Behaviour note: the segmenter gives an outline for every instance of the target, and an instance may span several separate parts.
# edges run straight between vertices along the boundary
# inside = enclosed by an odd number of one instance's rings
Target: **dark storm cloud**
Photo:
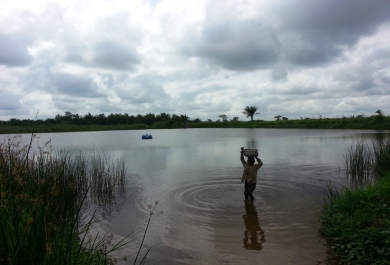
[[[265,68],[271,68],[274,62],[282,61],[299,66],[318,66],[332,61],[340,56],[344,47],[354,45],[362,37],[374,34],[382,24],[390,21],[390,1],[342,0],[321,0],[317,1],[303,0],[301,1],[287,1],[280,4],[270,5],[265,13],[274,14],[269,17],[261,17],[244,20],[237,20],[233,18],[228,18],[224,20],[206,21],[200,35],[190,37],[190,41],[184,49],[188,55],[202,58],[211,63],[230,70],[251,70]],[[271,77],[275,80],[284,79],[283,75],[279,76],[278,71]],[[259,10],[264,7],[258,5]],[[208,10],[209,14],[214,11]]]
[[[264,26],[259,22],[254,20],[248,21],[224,21],[213,24],[207,23],[198,41],[186,48],[186,52],[193,56],[204,58],[212,63],[219,65],[227,69],[234,70],[251,70],[272,64],[278,57],[278,50],[280,45],[274,33],[268,28]]]
[[[55,91],[59,92],[60,94],[72,96],[77,97],[82,97],[91,98],[102,97],[103,95],[97,91],[98,87],[97,85],[91,78],[83,76],[67,74],[56,74],[52,76],[52,85]]]
[[[333,46],[333,44],[328,42],[321,37],[317,38],[313,35],[308,39],[302,38],[302,35],[297,35],[293,37],[284,38],[284,51],[285,59],[289,62],[296,65],[307,66],[313,66],[322,64],[330,61],[340,55],[341,51],[340,47]]]
[[[294,113],[306,117],[324,110],[339,116],[358,107],[363,110],[382,104],[384,113],[389,112],[387,103],[390,92],[390,49],[388,43],[390,20],[390,0],[326,0],[224,1],[220,0],[190,1],[151,0],[122,2],[103,0],[97,4],[80,1],[59,2],[55,0],[49,3],[9,1],[0,10],[0,89],[0,116],[17,115],[28,117],[39,108],[41,114],[50,117],[65,111],[83,114],[90,112],[94,115],[101,113],[121,112],[142,113],[172,112],[196,117],[217,119],[222,114],[247,120],[241,112],[246,105],[261,107],[259,119],[273,118],[275,114]],[[281,109],[284,113],[272,113]]]
[[[33,57],[28,53],[27,48],[30,43],[31,43],[31,39],[23,34],[14,33],[12,34],[0,34],[0,65],[3,65],[11,67],[22,67],[28,65],[32,61]]]
[[[368,36],[375,33],[379,26],[390,21],[390,1],[342,0],[344,1],[332,0],[313,1],[303,0],[298,7],[295,1],[286,2],[286,4],[278,6],[274,11],[278,13],[280,17],[280,30],[279,35],[284,47],[286,59],[294,64],[301,65],[317,65],[328,62],[340,55],[343,46],[353,46],[362,36]]]
[[[327,39],[331,39],[337,43],[344,43],[353,44],[359,36],[365,35],[369,35],[375,32],[378,26],[383,23],[390,20],[390,1],[382,0],[373,1],[359,0],[320,0],[316,1],[306,0],[302,0],[298,6],[296,1],[285,2],[285,4],[277,6],[276,10],[282,18],[282,22],[285,29],[314,34],[316,31],[322,33]],[[310,37],[303,34],[302,37]]]
[[[139,55],[135,48],[129,45],[125,45],[125,44],[112,41],[103,41],[95,46],[95,54],[94,61],[98,66],[111,68],[115,69],[126,70],[134,70],[137,64],[139,64],[141,60]]]

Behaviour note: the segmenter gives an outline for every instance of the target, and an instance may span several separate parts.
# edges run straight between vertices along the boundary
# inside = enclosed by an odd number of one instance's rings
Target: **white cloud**
[[[234,0],[228,1],[153,0],[143,1],[104,0],[92,1],[16,1],[2,1],[0,12],[0,119],[19,118],[33,118],[38,108],[43,119],[67,111],[83,115],[89,112],[93,114],[126,112],[132,115],[163,112],[189,115],[190,118],[215,119],[222,114],[247,120],[241,112],[247,106],[258,106],[262,114],[255,117],[259,119],[271,119],[278,114],[292,118],[316,116],[320,113],[329,117],[373,112],[380,108],[386,113],[390,112],[388,101],[390,93],[390,49],[387,44],[390,33],[390,2],[357,0],[283,1]]]

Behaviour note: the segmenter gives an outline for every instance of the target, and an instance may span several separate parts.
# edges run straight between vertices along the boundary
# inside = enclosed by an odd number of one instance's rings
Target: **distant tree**
[[[247,119],[249,116],[251,119],[252,122],[253,120],[253,116],[257,114],[261,114],[255,111],[259,110],[258,109],[258,107],[254,106],[247,106],[242,113],[246,115],[247,115]]]
[[[239,120],[239,118],[238,117],[234,117],[231,121],[235,121],[234,122]]]
[[[282,120],[287,121],[289,119],[286,117],[282,117]]]
[[[208,120],[206,121],[211,123],[213,121],[210,119],[206,119]]]
[[[19,126],[23,125],[23,122],[21,120],[14,118],[12,118],[9,120],[9,124],[13,126]]]
[[[104,113],[99,114],[95,115],[95,119],[96,123],[102,125],[106,124],[106,117]]]
[[[384,116],[383,115],[382,109],[381,111],[380,109],[375,112],[375,113],[380,116]]]
[[[377,114],[375,118],[375,121],[379,123],[383,122],[385,119],[384,115],[383,114],[382,109],[381,111],[380,109],[375,112]]]
[[[55,116],[55,120],[58,122],[60,122],[62,119],[62,115],[58,114]]]
[[[156,120],[159,121],[166,120],[170,120],[171,118],[170,114],[165,113],[161,113],[157,115],[156,116]]]
[[[273,117],[277,120],[275,121],[280,121],[280,119],[284,116],[278,115],[277,115]]]
[[[195,118],[193,121],[194,123],[198,123],[202,122],[199,118]]]
[[[155,114],[151,113],[146,113],[148,114],[144,115],[143,119],[143,123],[150,125],[151,125],[155,122],[156,118]]]
[[[172,114],[171,117],[171,119],[175,121],[179,121],[180,119],[180,117],[176,114]]]
[[[180,115],[180,118],[179,118],[182,123],[184,126],[185,127],[187,127],[187,123],[189,120],[189,116],[185,114],[184,115]]]
[[[228,117],[228,116],[224,114],[218,116],[220,119],[221,117],[224,122],[227,121]]]

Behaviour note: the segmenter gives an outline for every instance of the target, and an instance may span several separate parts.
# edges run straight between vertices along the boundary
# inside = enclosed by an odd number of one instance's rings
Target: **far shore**
[[[303,129],[361,129],[384,130],[390,130],[390,116],[372,116],[370,117],[331,118],[308,119],[310,118],[294,120],[285,120],[265,121],[261,120],[247,121],[240,121],[236,120],[226,121],[200,121],[199,119],[193,120],[159,120],[151,122],[121,123],[104,124],[108,122],[90,122],[84,125],[83,121],[73,120],[47,123],[43,121],[23,120],[16,123],[11,121],[4,121],[0,122],[0,134],[44,133],[65,132],[98,131],[125,130],[169,129],[196,128],[264,128]]]

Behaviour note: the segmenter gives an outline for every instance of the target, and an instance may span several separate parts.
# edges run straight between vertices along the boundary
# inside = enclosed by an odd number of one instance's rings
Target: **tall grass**
[[[390,172],[390,139],[385,139],[387,140],[380,140],[377,144],[373,144],[373,151],[375,163],[374,164],[373,170],[375,175],[379,177],[383,177],[388,172]]]
[[[112,247],[111,242],[112,237],[105,235],[91,238],[88,233],[95,221],[94,217],[87,221],[83,221],[81,216],[83,207],[89,202],[108,203],[114,200],[115,194],[123,190],[125,182],[125,170],[123,161],[113,163],[101,156],[86,157],[81,154],[73,155],[63,151],[54,151],[45,147],[32,151],[32,138],[28,145],[21,145],[20,136],[15,136],[0,143],[0,264],[112,264],[115,260],[109,257],[110,253],[131,243],[124,239]]]
[[[366,142],[362,141],[355,144],[355,146],[352,144],[347,151],[347,153],[344,157],[345,161],[346,175],[352,185],[357,186],[363,186],[369,183],[372,183],[373,177],[373,166],[375,162],[374,157],[372,150]]]
[[[390,264],[390,142],[389,138],[367,144],[363,141],[349,148],[345,157],[345,161],[347,176],[350,181],[351,186],[338,189],[331,185],[327,186],[326,194],[327,198],[320,216],[321,226],[321,232],[327,240],[329,258],[326,264]]]
[[[390,169],[390,140],[388,139],[377,141],[372,141],[371,145],[363,141],[351,145],[344,157],[347,177],[353,186],[362,187],[368,184],[372,184],[376,180],[384,176]]]

